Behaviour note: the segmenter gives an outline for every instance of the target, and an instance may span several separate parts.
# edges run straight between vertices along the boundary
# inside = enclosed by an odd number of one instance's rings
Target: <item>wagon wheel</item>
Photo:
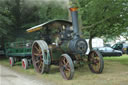
[[[62,75],[64,79],[71,80],[73,78],[74,72],[74,66],[72,60],[69,55],[65,54],[63,54],[61,58],[59,63],[61,75]]]
[[[38,43],[34,43],[33,45],[32,52],[32,57],[33,65],[35,69],[38,73],[43,73],[44,71],[45,64],[44,63],[43,59],[42,50],[39,44]]]
[[[102,73],[104,66],[103,56],[97,51],[91,51],[89,54],[88,58],[89,64],[88,63],[90,70],[94,73]]]
[[[14,66],[15,62],[13,57],[9,57],[9,63],[11,67]]]
[[[22,58],[22,67],[26,70],[28,67],[28,61],[25,57],[23,60]]]

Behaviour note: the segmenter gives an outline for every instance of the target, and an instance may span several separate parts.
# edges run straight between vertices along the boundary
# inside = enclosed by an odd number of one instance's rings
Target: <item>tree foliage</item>
[[[127,18],[128,16],[128,4],[127,0],[79,0],[79,6],[81,14],[82,22],[83,20],[83,29],[81,29],[85,32],[88,32],[89,34],[90,39],[90,44],[91,42],[92,38],[95,37],[99,37],[103,36],[106,37],[104,36],[114,37],[119,35],[123,32],[126,31],[126,28],[128,24],[127,22],[128,22]],[[91,45],[91,43],[90,46],[90,48],[92,48]]]
[[[60,6],[64,2],[60,2],[61,4],[59,5],[54,1],[48,3],[46,2],[39,2],[26,0],[0,0],[0,41],[3,43],[7,41],[12,41],[21,40],[30,39],[34,37],[30,35],[32,34],[27,34],[25,30],[33,26],[44,23],[45,22],[52,19],[67,19],[68,17],[68,10]],[[37,4],[32,4],[35,3]]]
[[[41,24],[49,20],[56,19],[68,19],[68,11],[66,6],[62,6],[65,2],[59,0],[59,4],[57,1],[52,1],[48,2],[48,1],[43,2],[39,2],[28,0],[0,0],[0,41],[3,42],[8,41],[12,41],[28,39],[32,38],[34,37],[26,33],[26,29],[36,25]],[[71,7],[79,7],[79,13],[82,23],[82,31],[84,35],[85,36],[90,38],[90,43],[93,37],[102,37],[111,38],[117,36],[118,36],[121,34],[125,36],[127,36],[127,31],[126,27],[128,26],[128,4],[127,0],[69,0],[72,2]],[[35,2],[36,2],[36,4],[32,4]],[[32,1],[31,2],[31,3],[28,2]]]

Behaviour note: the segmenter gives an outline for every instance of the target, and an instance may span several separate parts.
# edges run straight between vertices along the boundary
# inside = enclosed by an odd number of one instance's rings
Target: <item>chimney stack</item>
[[[79,33],[79,29],[78,18],[78,13],[77,9],[79,8],[70,8],[72,19],[73,28],[74,32],[74,38],[76,38],[80,37]]]

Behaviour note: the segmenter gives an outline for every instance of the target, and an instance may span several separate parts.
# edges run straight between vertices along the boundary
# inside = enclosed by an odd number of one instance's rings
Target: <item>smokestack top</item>
[[[76,11],[77,11],[78,7],[74,7],[76,8],[69,8],[71,12]]]

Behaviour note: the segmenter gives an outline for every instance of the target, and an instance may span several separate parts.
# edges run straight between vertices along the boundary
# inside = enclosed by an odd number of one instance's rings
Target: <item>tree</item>
[[[124,32],[121,34],[128,42],[128,31]]]
[[[37,20],[38,16],[33,14],[38,11],[36,10],[38,10],[37,7],[33,6],[31,6],[31,7],[24,3],[24,0],[3,0],[1,1],[0,2],[1,2],[0,9],[1,7],[0,16],[1,14],[0,18],[2,18],[2,20],[0,24],[0,25],[3,30],[4,28],[6,32],[6,36],[4,36],[5,37],[7,41],[15,41],[17,38],[24,37],[25,33],[25,30],[26,28],[31,26],[31,22],[32,23],[36,22],[36,18]],[[3,37],[3,33],[2,35]]]
[[[92,48],[92,44],[91,46],[92,40],[92,38],[96,37],[107,36],[108,36],[108,35],[112,37],[113,36],[117,36],[121,34],[122,32],[126,30],[126,26],[128,25],[127,22],[126,18],[128,17],[127,10],[128,12],[128,9],[127,0],[80,0],[76,2],[80,4],[76,6],[79,6],[80,10],[81,17],[83,22],[83,26],[82,30],[85,32],[88,32],[90,40],[89,38],[89,46],[91,50]]]
[[[58,5],[56,1],[49,1],[49,3],[45,2],[42,2],[46,4],[40,6],[39,15],[41,19],[40,18],[40,22],[44,22],[55,19],[68,19],[68,11],[65,7],[61,6],[65,3],[63,1],[59,2],[58,1]]]
[[[4,2],[6,1],[2,0],[0,2],[0,44],[2,47],[3,49],[4,47],[4,41],[6,40],[5,37],[6,37],[8,32],[9,32],[10,29],[8,29],[11,24],[12,24],[11,21],[8,16],[10,15],[9,11],[8,10],[8,6],[7,8],[4,4],[6,3]]]
[[[32,34],[30,34],[26,33],[26,29],[27,29],[36,25],[41,24],[49,20],[54,19],[67,19],[68,17],[68,11],[63,6],[62,8],[63,2],[61,1],[60,0],[58,5],[57,2],[53,1],[47,3],[45,2],[44,1],[42,6],[41,2],[40,2],[36,4],[32,4],[36,2],[36,1],[31,2],[31,0],[30,1],[22,0],[0,0],[0,41],[3,42],[3,46],[4,44],[4,42],[13,41],[13,42],[17,40],[22,40],[31,39],[33,38]],[[30,4],[28,6],[28,3],[32,3]]]

